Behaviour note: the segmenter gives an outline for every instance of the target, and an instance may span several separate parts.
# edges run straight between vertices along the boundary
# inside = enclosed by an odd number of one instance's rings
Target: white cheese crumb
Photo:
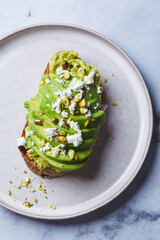
[[[87,105],[87,107],[90,107],[90,102],[88,102]]]
[[[60,67],[56,69],[57,76],[58,75],[64,74],[63,73],[64,69],[63,71],[62,67]]]
[[[82,138],[81,131],[77,131],[79,132],[73,135],[68,135],[66,136],[68,143],[68,144],[72,144],[76,147],[77,147],[82,143],[83,139]]]
[[[96,72],[92,71],[88,74],[90,75],[84,77],[84,82],[85,80],[86,84],[93,84],[94,83],[94,79],[95,73]]]
[[[51,149],[51,146],[48,142],[44,145],[46,146],[43,146],[43,147],[39,149],[42,153],[46,153],[44,152]]]
[[[69,109],[71,114],[74,115],[74,112],[76,108],[77,104],[72,101],[74,100],[71,100],[71,105],[70,103]]]
[[[26,131],[25,135],[27,138],[34,134],[34,130],[30,130],[32,131]]]
[[[85,117],[87,117],[87,118],[92,116],[90,109],[87,113],[86,115],[85,113]]]
[[[56,110],[55,111],[59,114],[61,113],[61,99],[59,98],[58,97],[57,102],[53,103],[55,102],[52,102],[52,111]]]
[[[80,100],[82,99],[83,92],[82,88],[79,93],[74,97],[77,98]]]
[[[17,144],[18,148],[20,146],[25,146],[26,142],[26,141],[24,137],[21,137],[17,139]]]
[[[56,81],[60,83],[64,83],[62,79],[55,78],[55,82]]]
[[[65,123],[62,117],[59,121],[58,125],[61,126]]]
[[[90,87],[86,85],[85,88],[86,86],[87,91],[90,91]]]
[[[97,109],[99,107],[99,103],[98,102],[94,108],[95,109]]]
[[[100,94],[101,92],[101,87],[99,85],[97,88],[97,93]]]
[[[46,128],[45,131],[46,134],[49,139],[52,140],[53,137],[57,135],[57,129],[55,128]]]
[[[79,124],[78,126],[78,122],[70,121],[70,128],[76,131],[79,131],[80,129]]]
[[[66,111],[62,111],[61,114],[64,118],[67,118],[68,117],[68,113]]]
[[[49,79],[45,79],[45,81],[47,84],[51,82]]]
[[[53,157],[57,157],[58,155],[62,153],[62,155],[65,155],[66,151],[64,150],[63,149],[65,145],[61,144],[51,149],[53,156]]]
[[[72,92],[71,89],[67,88],[69,89],[66,89],[62,91],[58,90],[60,91],[54,93],[58,96],[60,96],[61,99],[67,98],[72,96]]]
[[[74,78],[73,78],[71,83],[70,84],[70,89],[71,89],[76,92],[78,92],[82,89],[80,88],[83,88],[85,84],[85,82],[80,79]]]

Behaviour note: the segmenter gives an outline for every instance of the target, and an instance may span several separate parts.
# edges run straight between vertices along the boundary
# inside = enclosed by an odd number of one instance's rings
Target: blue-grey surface
[[[153,137],[150,150],[144,165],[136,178],[124,193],[107,206],[85,216],[69,220],[57,221],[43,221],[27,218],[16,214],[0,207],[0,238],[9,240],[30,239],[49,239],[82,240],[84,239],[101,240],[105,239],[110,240],[119,240],[123,239],[138,240],[160,240],[160,139],[159,135],[160,113],[160,14],[160,0],[111,0],[78,0],[62,0],[32,0],[0,0],[0,35],[2,36],[7,33],[20,27],[29,25],[34,23],[53,22],[59,22],[75,24],[90,28],[105,35],[119,45],[131,57],[138,67],[142,74],[147,84],[152,100],[154,111],[154,128]]]

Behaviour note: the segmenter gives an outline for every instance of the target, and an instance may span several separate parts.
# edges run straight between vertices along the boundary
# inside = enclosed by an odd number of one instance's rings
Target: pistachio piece
[[[77,160],[78,160],[78,156],[75,154],[74,159]]]
[[[65,145],[67,144],[67,138],[64,136],[59,136],[58,139],[58,141]]]
[[[77,62],[75,62],[74,67],[79,67],[81,65]]]
[[[58,124],[58,119],[56,118],[55,118],[51,121],[53,122],[51,123]]]
[[[78,69],[79,68],[74,66],[72,69],[72,72],[77,72]]]
[[[103,82],[104,80],[105,84],[107,82],[107,78],[104,78]]]
[[[81,107],[79,108],[86,108],[86,100],[84,99],[83,99],[77,104]]]
[[[34,198],[34,201],[37,205],[38,199],[37,198]]]
[[[68,118],[66,122],[67,122],[68,125],[70,125],[70,120],[72,119]]]
[[[67,155],[68,153],[68,155],[71,160],[74,159],[75,153],[75,151],[71,149],[69,149]]]
[[[11,191],[9,189],[8,191],[8,195],[11,195]]]
[[[69,78],[70,80],[70,76],[71,76],[69,72],[68,71],[64,73],[64,78],[68,80]]]
[[[30,203],[26,201],[27,202],[23,202],[23,204],[24,206],[29,208],[33,206],[34,205]]]
[[[80,108],[80,113],[82,114],[86,114],[88,112],[88,108]]]
[[[78,98],[73,98],[73,102],[76,103],[77,103],[81,100]]]
[[[43,86],[44,85],[44,81],[42,79],[39,84],[39,86]]]
[[[59,130],[58,133],[60,136],[65,136],[66,134],[67,133],[63,130]]]
[[[67,98],[65,98],[61,100],[61,103],[67,106],[71,105],[70,104],[69,99]]]
[[[42,121],[40,120],[34,120],[34,123],[37,125],[42,125]]]
[[[62,65],[63,68],[66,69],[69,67],[69,64],[66,60]]]
[[[90,121],[88,119],[85,123],[85,127],[87,127]]]

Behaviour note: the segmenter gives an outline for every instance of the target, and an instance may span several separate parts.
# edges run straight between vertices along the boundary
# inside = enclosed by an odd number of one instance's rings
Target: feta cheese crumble
[[[79,130],[80,132],[80,126],[79,128],[78,122],[70,121],[70,128],[78,132]]]
[[[100,94],[101,94],[101,87],[99,85],[97,88],[97,93]]]
[[[57,135],[57,128],[46,128],[45,131],[46,134],[49,139],[52,140],[53,138],[53,137]]]
[[[26,142],[25,138],[23,137],[21,137],[17,139],[17,145],[18,147],[23,146],[25,146]]]
[[[61,98],[60,100],[58,97],[57,102],[52,102],[52,111],[56,110],[55,111],[59,114],[61,113]]]
[[[87,75],[89,76],[85,76],[84,79],[85,83],[88,84],[93,84],[94,83],[94,79],[95,73],[96,72],[92,71]]]
[[[51,82],[49,79],[45,79],[45,81],[47,84]]]
[[[70,103],[69,109],[71,114],[74,115],[74,112],[76,108],[77,104],[72,101],[74,100],[71,100],[71,105]]]
[[[66,154],[66,150],[63,150],[63,149],[65,145],[61,144],[51,149],[53,156],[53,157],[57,157],[59,154],[64,155]]]
[[[83,88],[85,84],[85,82],[80,79],[74,77],[72,80],[72,82],[70,84],[70,89],[76,92],[78,92],[82,89],[80,88]]]
[[[64,118],[67,118],[68,117],[68,113],[66,111],[62,111],[61,114]]]
[[[30,130],[32,131],[27,131],[26,130],[25,135],[27,138],[34,134],[34,130]]]
[[[65,123],[62,117],[59,121],[58,125],[61,126]]]
[[[85,117],[87,117],[87,118],[92,116],[90,109],[87,113],[86,115],[85,113]]]
[[[68,144],[72,144],[76,147],[78,147],[83,141],[81,131],[79,131],[79,132],[73,135],[68,135],[67,133],[66,139],[67,137]]]
[[[44,145],[46,146],[43,146],[43,147],[39,149],[42,153],[46,153],[44,152],[51,149],[51,146],[48,142]]]

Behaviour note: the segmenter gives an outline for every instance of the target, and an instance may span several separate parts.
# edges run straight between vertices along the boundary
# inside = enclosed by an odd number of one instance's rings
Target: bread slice
[[[19,146],[21,147],[18,147],[21,153],[22,157],[23,157],[26,164],[31,171],[39,175],[44,178],[51,178],[58,177],[64,175],[70,171],[64,171],[58,172],[54,169],[52,168],[48,168],[48,167],[42,170],[39,169],[37,163],[32,159],[30,159],[27,153],[27,151],[24,146]],[[26,122],[26,123],[22,132],[22,133],[21,137],[25,137],[25,129],[28,125],[28,122]],[[44,72],[44,74],[48,74],[49,72],[49,63],[48,63]],[[60,51],[56,53],[57,55],[62,51]]]

